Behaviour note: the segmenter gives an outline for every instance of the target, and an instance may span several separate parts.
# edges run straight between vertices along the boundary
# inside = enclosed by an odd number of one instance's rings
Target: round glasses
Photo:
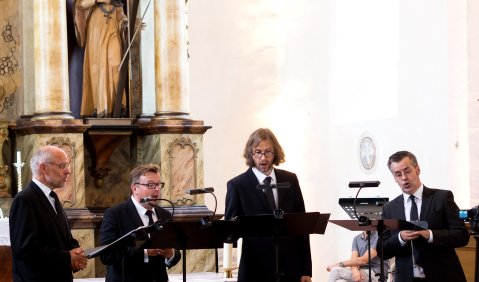
[[[264,156],[267,158],[269,158],[273,157],[274,153],[271,151],[267,151],[263,152],[257,151],[258,152],[253,152],[253,156],[259,159],[261,159],[263,155]]]

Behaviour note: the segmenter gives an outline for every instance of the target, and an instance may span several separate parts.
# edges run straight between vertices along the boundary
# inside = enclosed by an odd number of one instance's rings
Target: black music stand
[[[293,213],[269,214],[249,216],[239,216],[230,222],[235,222],[234,228],[232,236],[236,238],[245,237],[272,237],[275,247],[275,273],[276,281],[281,281],[279,266],[279,259],[278,254],[279,248],[277,240],[277,236],[293,236],[315,234],[324,234],[330,214],[321,214],[318,212],[313,212],[309,213]]]
[[[382,240],[384,230],[416,230],[427,229],[427,222],[423,221],[412,222],[403,220],[395,219],[373,219],[369,225],[363,225],[356,220],[329,220],[330,222],[345,228],[352,231],[378,231],[378,240]],[[380,277],[379,281],[385,281],[384,270],[384,261],[382,256],[380,256]]]
[[[389,198],[385,197],[378,197],[376,198],[339,198],[339,204],[343,209],[350,217],[352,219],[356,219],[356,213],[358,217],[365,216],[370,219],[381,219],[382,207],[385,203],[389,201]]]
[[[186,282],[186,249],[212,249],[223,248],[223,244],[228,236],[232,233],[234,222],[228,221],[211,221],[208,225],[204,225],[199,221],[172,221],[165,224],[162,229],[157,232],[152,233],[150,238],[143,244],[139,247],[144,249],[157,248],[174,248],[181,249],[183,253],[182,263],[183,271],[183,281]]]

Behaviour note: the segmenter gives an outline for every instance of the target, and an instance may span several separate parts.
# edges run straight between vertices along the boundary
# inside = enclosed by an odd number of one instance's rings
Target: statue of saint
[[[119,69],[128,41],[128,19],[125,14],[124,5],[121,0],[74,0],[74,18],[76,39],[85,50],[83,68],[83,91],[80,114],[85,117],[96,117],[100,118],[123,117],[127,115],[126,110],[125,81],[127,77],[126,72]],[[120,113],[119,116],[115,116],[113,112]]]

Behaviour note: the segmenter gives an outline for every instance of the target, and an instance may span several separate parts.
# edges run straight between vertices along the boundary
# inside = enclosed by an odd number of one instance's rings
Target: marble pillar
[[[186,5],[184,0],[165,0],[163,1],[154,1],[155,39],[155,65],[156,85],[155,89],[156,101],[155,119],[170,118],[187,118],[189,114],[189,84],[187,52]]]
[[[32,120],[55,119],[73,119],[69,107],[68,59],[67,33],[66,20],[66,1],[50,0],[44,0],[40,1],[34,1],[33,9],[34,13],[34,57],[35,79],[35,92],[25,94],[35,96],[35,111]]]

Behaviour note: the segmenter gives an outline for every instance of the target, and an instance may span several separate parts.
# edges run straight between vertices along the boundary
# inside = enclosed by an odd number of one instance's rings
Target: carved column
[[[30,93],[35,96],[35,110],[33,120],[56,119],[73,119],[69,107],[68,62],[67,30],[66,23],[66,1],[50,0],[44,0],[40,1],[34,1],[34,43],[35,93]]]
[[[5,164],[5,162],[3,159],[3,155],[0,154],[0,198],[3,198],[12,197],[11,184],[11,178],[9,170],[9,166]],[[8,122],[1,122],[0,125],[0,151],[3,151],[3,146],[6,140],[8,140]]]
[[[187,56],[186,15],[186,5],[184,0],[165,0],[163,1],[155,1],[155,60],[156,82],[156,107],[155,118],[186,118],[189,114],[189,86]]]

